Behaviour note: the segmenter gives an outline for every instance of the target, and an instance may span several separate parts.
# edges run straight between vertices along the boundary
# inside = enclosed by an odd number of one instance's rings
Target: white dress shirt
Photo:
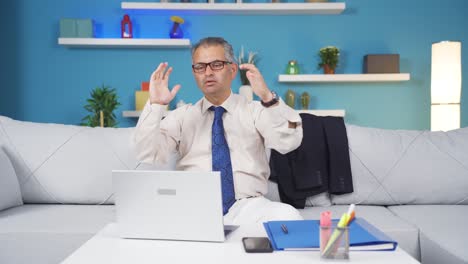
[[[269,163],[265,149],[269,148],[274,149],[281,153],[286,153],[295,149],[299,146],[302,140],[302,129],[300,116],[280,99],[279,105],[265,108],[258,102],[250,102],[240,95],[231,93],[228,99],[221,106],[227,110],[223,115],[223,123],[227,142],[229,146],[232,166],[234,187],[237,200],[243,198],[263,195],[267,193],[267,180],[270,174]],[[194,105],[184,105],[169,113],[166,118],[162,119],[166,106],[147,103],[143,110],[136,127],[134,140],[138,159],[145,163],[165,163],[173,153],[179,154],[176,166],[177,170],[212,171],[212,161],[211,130],[215,112],[208,110],[212,104],[206,98],[202,98]],[[296,128],[289,128],[289,121],[297,124]]]

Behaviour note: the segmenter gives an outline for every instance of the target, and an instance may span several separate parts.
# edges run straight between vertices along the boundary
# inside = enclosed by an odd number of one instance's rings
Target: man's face
[[[227,61],[224,54],[224,48],[220,45],[216,45],[212,46],[201,46],[194,52],[192,60],[193,65],[200,63],[210,63],[218,60],[218,64],[223,64],[223,69],[213,70],[208,64],[204,72],[197,73],[193,71],[194,76],[198,86],[205,95],[219,95],[226,93],[230,90],[232,81],[235,77],[237,72],[237,65],[233,62],[232,64],[220,63],[219,61]]]

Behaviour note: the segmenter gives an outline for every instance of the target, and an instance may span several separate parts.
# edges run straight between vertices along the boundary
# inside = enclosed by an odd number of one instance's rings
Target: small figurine
[[[310,95],[306,92],[304,92],[301,96],[301,105],[303,110],[307,110],[309,109],[310,99]]]
[[[290,60],[288,63],[286,70],[286,74],[299,74],[299,66],[297,65],[297,61],[295,60]]]
[[[184,19],[178,16],[171,16],[170,20],[174,22],[174,23],[171,30],[169,34],[170,38],[183,38],[183,33],[179,25],[184,23]]]
[[[133,38],[132,29],[132,24],[129,15],[125,14],[124,17],[121,22],[121,38]]]
[[[285,100],[287,105],[294,109],[295,107],[295,92],[290,89],[289,88],[286,94],[286,100]]]

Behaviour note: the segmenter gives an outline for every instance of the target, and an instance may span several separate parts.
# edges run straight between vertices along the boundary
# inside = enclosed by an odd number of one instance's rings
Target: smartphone
[[[244,237],[242,240],[244,247],[245,251],[248,253],[269,253],[273,252],[273,250],[272,246],[268,237]]]

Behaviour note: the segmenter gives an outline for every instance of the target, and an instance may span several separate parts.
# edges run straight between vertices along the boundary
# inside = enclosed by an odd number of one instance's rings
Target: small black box
[[[364,56],[363,69],[363,73],[400,73],[399,66],[399,54],[369,54]]]

